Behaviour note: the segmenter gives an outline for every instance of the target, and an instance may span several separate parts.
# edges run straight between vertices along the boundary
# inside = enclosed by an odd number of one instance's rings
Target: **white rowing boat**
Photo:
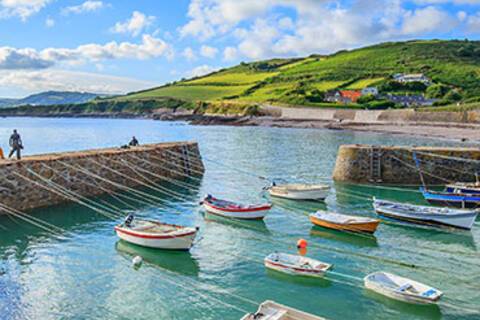
[[[275,302],[267,300],[260,305],[256,313],[252,314],[247,314],[240,320],[327,320],[321,317],[279,304]]]
[[[271,196],[276,197],[284,198],[294,200],[324,200],[328,195],[330,188],[328,185],[323,185],[319,184],[315,185],[311,184],[291,184],[277,185],[273,184],[273,185],[267,188],[268,191]]]
[[[448,226],[470,230],[472,227],[479,212],[478,210],[472,210],[456,209],[414,205],[389,201],[374,199],[373,206],[378,215],[393,219],[419,224],[425,225]]]
[[[310,214],[309,218],[312,223],[317,226],[343,231],[359,232],[364,233],[371,233],[373,234],[376,230],[380,221],[377,219],[373,219],[368,217],[354,216],[330,212],[324,211],[317,211],[316,213]]]
[[[130,243],[146,247],[161,249],[178,250],[188,250],[192,247],[198,228],[181,226],[163,223],[155,221],[135,219],[125,223],[115,226],[115,230],[119,238]]]
[[[332,266],[331,264],[325,263],[314,259],[301,256],[283,253],[276,253],[276,252],[269,255],[264,259],[264,263],[266,268],[291,275],[305,276],[312,277],[322,277]]]
[[[395,275],[385,272],[376,272],[366,276],[364,279],[364,284],[366,288],[375,292],[393,299],[416,304],[432,304],[437,302],[442,297],[443,293],[437,289],[413,280]]]
[[[272,205],[268,203],[251,205],[246,205],[235,203],[231,201],[219,199],[212,196],[208,194],[201,203],[204,207],[206,211],[212,214],[228,218],[240,219],[249,220],[260,220],[264,218],[270,209],[271,209]]]

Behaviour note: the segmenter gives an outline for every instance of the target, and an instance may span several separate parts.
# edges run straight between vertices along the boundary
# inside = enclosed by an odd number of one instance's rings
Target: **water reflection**
[[[290,275],[274,270],[266,269],[266,274],[271,278],[279,281],[284,282],[295,285],[299,285],[307,287],[313,287],[326,288],[331,286],[332,282],[326,278],[316,278],[304,276],[294,276]]]
[[[179,274],[191,276],[198,276],[199,271],[199,267],[196,260],[192,258],[191,254],[189,252],[179,251],[172,251],[160,250],[138,246],[133,244],[128,243],[122,240],[118,240],[115,245],[115,248],[119,253],[128,255],[130,259],[136,256],[142,257],[145,262]]]
[[[350,232],[346,232],[329,229],[318,227],[320,226],[313,226],[310,231],[310,235],[327,239],[337,241],[361,247],[378,247],[377,239],[374,235],[366,234],[361,234]]]

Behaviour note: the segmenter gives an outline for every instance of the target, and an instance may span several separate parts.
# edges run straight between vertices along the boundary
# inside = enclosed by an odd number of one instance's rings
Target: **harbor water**
[[[128,143],[133,134],[143,143],[189,140],[198,141],[206,171],[201,181],[190,180],[188,189],[169,184],[165,186],[183,194],[187,200],[181,201],[165,194],[156,193],[163,201],[157,206],[136,205],[135,215],[177,224],[201,227],[199,240],[189,252],[168,252],[142,248],[119,241],[112,228],[119,223],[77,204],[68,204],[35,210],[34,216],[66,230],[62,235],[55,235],[7,215],[0,216],[0,319],[239,319],[247,312],[254,312],[263,300],[272,300],[330,319],[480,319],[480,223],[478,219],[471,231],[425,229],[389,222],[381,224],[374,236],[357,235],[313,227],[307,215],[319,209],[328,209],[349,214],[375,217],[370,197],[425,204],[416,188],[372,187],[335,184],[330,178],[340,144],[425,145],[457,145],[453,142],[397,135],[320,130],[256,127],[192,126],[184,123],[146,120],[35,118],[2,118],[0,122],[0,145],[6,152],[9,134],[15,127],[23,137],[25,155],[116,146]],[[331,185],[332,190],[325,202],[294,202],[286,200],[273,200],[274,207],[263,222],[230,221],[205,215],[198,203],[205,194],[249,203],[266,201],[262,189],[268,182],[258,177],[294,182],[319,182]],[[362,278],[372,272],[383,270],[417,280],[442,290],[445,294],[438,306],[417,306],[391,300],[365,290]],[[295,278],[265,271],[262,258],[275,251],[296,253],[295,243],[301,238],[308,240],[308,256],[334,265],[333,271],[322,279],[312,280]],[[140,255],[144,261],[139,268],[132,267],[132,258]],[[110,201],[121,207],[114,199],[103,197],[97,201]]]

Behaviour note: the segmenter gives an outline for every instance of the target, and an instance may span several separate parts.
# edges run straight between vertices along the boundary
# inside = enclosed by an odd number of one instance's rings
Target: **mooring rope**
[[[61,233],[65,233],[68,232],[64,229],[55,225],[28,214],[19,210],[6,205],[2,203],[0,203],[0,207],[6,211],[11,211],[17,214],[21,215],[38,223],[42,224]]]

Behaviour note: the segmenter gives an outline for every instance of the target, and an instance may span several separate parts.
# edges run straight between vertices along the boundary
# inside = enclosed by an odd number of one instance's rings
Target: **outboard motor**
[[[131,227],[132,223],[134,219],[134,215],[130,213],[125,219],[124,224],[127,227]]]

